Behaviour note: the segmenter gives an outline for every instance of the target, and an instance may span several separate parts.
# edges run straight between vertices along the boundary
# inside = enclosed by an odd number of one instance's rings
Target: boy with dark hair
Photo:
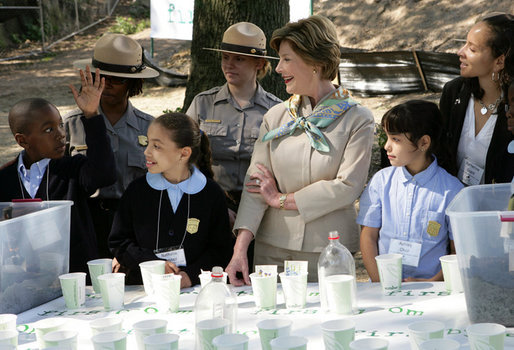
[[[82,122],[86,131],[86,141],[88,145],[87,157],[82,155],[64,157],[66,145],[62,119],[58,110],[52,103],[40,98],[31,98],[18,101],[9,112],[9,125],[16,141],[23,149],[16,159],[4,165],[0,170],[0,201],[5,202],[15,199],[72,200],[74,204],[71,209],[70,254],[70,272],[80,271],[87,272],[87,261],[98,257],[96,238],[86,199],[99,188],[112,184],[116,179],[116,172],[113,154],[102,117],[97,113],[100,97],[106,81],[100,78],[98,70],[93,78],[88,66],[86,72],[80,71],[82,86],[80,94],[74,87],[70,86],[78,107],[84,112]]]

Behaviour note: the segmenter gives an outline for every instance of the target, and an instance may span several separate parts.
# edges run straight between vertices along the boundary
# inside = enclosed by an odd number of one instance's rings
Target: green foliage
[[[183,113],[183,111],[181,107],[177,107],[175,110],[167,109],[163,110],[163,114],[172,113]]]
[[[148,18],[140,20],[136,20],[132,17],[128,17],[116,16],[116,24],[112,26],[108,31],[114,33],[119,33],[127,35],[136,33],[150,27],[150,21]]]
[[[375,126],[375,133],[377,140],[378,146],[382,149],[385,145],[387,141],[387,136],[384,130],[380,124],[376,123]]]

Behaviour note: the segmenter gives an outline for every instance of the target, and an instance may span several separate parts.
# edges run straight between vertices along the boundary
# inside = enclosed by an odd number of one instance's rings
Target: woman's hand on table
[[[250,243],[253,239],[253,234],[251,231],[244,229],[240,229],[238,233],[237,239],[234,248],[234,252],[231,260],[225,270],[228,275],[230,283],[235,286],[250,285],[249,270],[247,254],[248,247]],[[236,277],[236,272],[241,272],[243,276],[243,280]]]
[[[274,177],[270,170],[265,167],[266,166],[260,164],[256,164],[257,168],[261,171],[253,173],[250,177],[250,181],[246,183],[247,191],[253,193],[260,193],[261,195],[268,205],[274,208],[280,208],[280,202],[279,200],[280,194],[277,188],[276,182]]]

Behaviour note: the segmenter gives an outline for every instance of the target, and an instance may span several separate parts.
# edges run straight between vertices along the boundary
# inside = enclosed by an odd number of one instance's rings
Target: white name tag
[[[472,162],[467,158],[465,158],[463,164],[462,164],[460,173],[462,174],[462,179],[461,177],[462,182],[468,185],[476,185],[480,184],[484,170],[484,169]]]
[[[187,266],[186,261],[185,253],[183,248],[181,249],[176,249],[162,250],[162,249],[157,252],[153,252],[157,255],[156,256],[162,259],[169,261],[173,263],[177,266]]]
[[[391,239],[388,253],[392,254],[393,253],[402,254],[403,256],[402,263],[409,266],[418,267],[422,244],[418,243],[412,242],[395,239]]]

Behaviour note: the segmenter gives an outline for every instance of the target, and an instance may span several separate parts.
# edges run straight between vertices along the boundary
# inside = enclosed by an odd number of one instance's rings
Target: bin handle
[[[500,221],[503,222],[514,222],[514,211],[504,211],[499,213]]]

